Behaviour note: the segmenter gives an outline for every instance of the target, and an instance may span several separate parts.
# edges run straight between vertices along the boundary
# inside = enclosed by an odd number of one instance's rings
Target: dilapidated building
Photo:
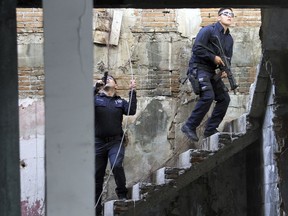
[[[53,16],[47,13],[45,28],[45,4],[43,29],[43,9],[17,7],[18,82],[20,133],[20,163],[21,185],[21,203],[22,215],[60,215],[66,211],[61,202],[69,204],[75,202],[80,205],[76,192],[87,180],[87,188],[79,196],[89,200],[85,205],[92,204],[84,215],[93,212],[93,156],[89,149],[93,149],[92,128],[87,127],[91,122],[92,109],[89,105],[89,87],[82,90],[83,86],[93,87],[93,82],[107,70],[119,79],[120,93],[125,97],[128,82],[132,76],[136,77],[139,102],[139,109],[136,116],[125,119],[129,140],[126,150],[125,167],[132,200],[124,202],[115,201],[113,178],[107,184],[105,196],[105,215],[285,215],[287,211],[287,184],[287,169],[285,165],[287,161],[287,129],[285,125],[287,114],[285,74],[286,44],[283,36],[287,31],[284,26],[278,27],[278,23],[285,19],[286,10],[269,8],[265,9],[243,8],[235,9],[236,17],[231,30],[235,40],[234,57],[231,67],[240,86],[235,95],[231,92],[232,100],[225,121],[221,127],[222,133],[196,143],[191,143],[180,131],[181,126],[193,107],[197,99],[187,81],[183,86],[180,81],[185,77],[193,40],[201,26],[215,22],[216,8],[203,9],[154,9],[95,9],[87,14],[83,12],[70,23],[67,18],[52,26]],[[2,147],[11,143],[10,135],[15,142],[16,130],[4,133],[9,115],[2,117],[3,121],[1,136],[5,137]],[[82,76],[89,67],[91,71],[90,82],[87,74]],[[71,207],[69,215],[80,215],[75,211]],[[2,184],[4,189],[12,183],[0,179],[7,184]],[[3,101],[7,100],[7,91],[3,92]],[[90,43],[83,40],[83,30]],[[5,216],[10,209],[2,208]],[[74,14],[67,15],[63,10],[63,14],[73,19]],[[71,30],[70,34],[66,36],[65,29]],[[6,68],[11,67],[11,62],[6,62]],[[89,143],[89,145],[77,145],[77,143]],[[55,13],[60,15],[60,6]],[[6,78],[3,66],[3,78]],[[20,194],[15,190],[16,198]],[[87,45],[90,51],[86,53]],[[3,160],[9,160],[6,155]],[[8,105],[2,109],[7,110]]]

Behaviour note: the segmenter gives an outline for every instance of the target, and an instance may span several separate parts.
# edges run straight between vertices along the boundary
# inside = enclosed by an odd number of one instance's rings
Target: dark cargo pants
[[[209,110],[214,100],[217,102],[213,110],[212,114],[207,123],[205,131],[212,131],[216,129],[219,125],[223,119],[225,115],[230,102],[230,97],[226,89],[222,79],[220,79],[216,82],[213,78],[215,74],[198,68],[198,76],[200,87],[200,97],[194,109],[191,114],[186,123],[191,129],[195,130],[200,124],[206,114]]]
[[[121,135],[119,138],[112,140],[107,140],[99,138],[95,138],[95,150],[96,154],[95,165],[96,169],[95,176],[95,189],[96,191],[95,202],[99,201],[96,207],[96,213],[100,213],[102,211],[101,198],[99,199],[103,189],[104,178],[107,165],[109,159],[111,167],[115,164],[113,170],[112,170],[114,177],[116,185],[116,189],[115,190],[118,197],[126,196],[127,192],[126,183],[126,179],[123,164],[125,149],[124,145],[121,146],[118,156],[117,155],[121,142]]]

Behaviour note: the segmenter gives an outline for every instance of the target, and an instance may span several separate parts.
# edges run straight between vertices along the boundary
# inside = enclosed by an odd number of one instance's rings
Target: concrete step
[[[237,134],[238,133],[246,133],[247,129],[251,129],[251,123],[249,121],[249,117],[247,113],[244,114],[240,116],[240,117],[229,122],[226,122],[224,128],[223,127],[223,132],[228,132],[232,133],[232,132]]]
[[[198,149],[190,149],[184,152],[179,155],[178,163],[178,167],[184,169],[188,169],[193,165],[191,164],[199,163],[205,160],[206,158],[215,154],[215,151],[206,150]]]
[[[164,167],[156,171],[156,176],[155,181],[156,185],[173,185],[175,184],[175,180],[179,177],[179,175],[183,174],[185,171],[185,169],[172,167]]]
[[[204,139],[203,140],[201,146],[202,150],[213,151],[218,151],[220,147],[219,144],[219,137],[220,133],[216,133],[212,135],[211,136]]]
[[[118,216],[122,213],[126,211],[130,208],[131,208],[135,207],[136,201],[132,200],[124,200],[126,201],[120,200],[111,200],[109,201],[104,203],[104,216]]]
[[[152,183],[140,182],[139,182],[133,186],[132,189],[132,200],[133,200],[137,201],[143,199],[144,201],[147,197],[149,193],[149,192],[154,191],[157,187],[158,186]]]

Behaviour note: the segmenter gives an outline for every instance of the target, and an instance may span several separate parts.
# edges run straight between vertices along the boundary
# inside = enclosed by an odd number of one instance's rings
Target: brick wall
[[[133,31],[138,32],[158,32],[177,31],[177,26],[176,19],[175,10],[171,9],[164,9],[166,10],[160,9],[147,9],[145,10],[135,10],[135,15],[137,18],[137,26],[134,26]],[[247,8],[245,9],[232,9],[235,14],[234,22],[231,27],[259,27],[261,24],[261,9]],[[210,8],[208,9],[201,9],[201,15],[202,21],[201,26],[205,26],[217,21],[218,13],[219,8]]]
[[[44,72],[43,68],[20,67],[19,69],[18,67],[18,79],[19,87],[18,87],[20,95],[19,94],[20,98],[35,97],[44,97]]]
[[[22,66],[24,67],[18,67],[18,70],[19,98],[23,98],[32,97],[36,98],[39,97],[44,97],[44,69],[41,67],[28,67]],[[22,36],[24,37],[35,33],[39,34],[43,33],[43,10],[39,8],[40,9],[34,8],[17,8],[17,30],[18,38]],[[18,44],[24,42],[18,40]],[[29,42],[26,42],[27,46],[29,46]]]
[[[233,9],[235,16],[233,23],[230,27],[247,27],[245,28],[254,27],[260,27],[261,23],[261,10],[259,9],[245,8],[247,9]],[[218,16],[218,8],[212,8],[208,9],[201,9],[201,13],[202,21],[201,26],[205,26],[210,24],[216,21]]]
[[[135,10],[135,15],[137,18],[137,25],[135,26],[134,27],[132,31],[135,32],[166,32],[177,31],[176,20],[175,10],[173,9],[148,9],[144,10],[143,9],[139,10]]]
[[[173,32],[177,35],[177,26],[175,10],[173,9],[139,9],[134,11],[133,17],[134,15],[136,18],[136,24],[130,29],[134,34],[146,32],[149,33],[166,33]],[[141,91],[141,95],[151,96],[156,95],[165,95],[176,96],[179,91],[179,81],[180,71],[169,71],[165,70],[161,71],[151,71],[144,75],[139,74],[137,84],[143,89],[138,89]],[[19,97],[43,97],[44,95],[43,87],[44,81],[44,68],[35,68],[19,67]],[[43,34],[43,13],[42,9],[32,8],[17,8],[17,28],[18,36],[22,35],[27,35],[35,33],[39,34]],[[259,27],[261,23],[261,14],[260,9],[234,9],[236,17],[235,18],[234,27],[251,28]],[[256,68],[245,67],[240,69],[235,68],[235,75],[237,76],[237,80],[241,86],[238,90],[241,93],[247,94],[249,90],[249,87],[255,76]],[[214,9],[201,9],[202,27],[216,21],[218,8]],[[119,76],[118,78],[121,89],[126,90],[125,87],[128,82],[124,77]],[[104,9],[97,10],[94,10],[94,13],[100,12],[103,13]]]
[[[35,32],[42,33],[43,31],[43,10],[40,8],[17,8],[17,32],[20,33],[37,33]]]

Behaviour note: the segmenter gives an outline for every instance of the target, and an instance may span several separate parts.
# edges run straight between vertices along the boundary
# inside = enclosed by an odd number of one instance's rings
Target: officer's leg
[[[100,196],[102,192],[103,188],[104,177],[107,164],[108,160],[108,155],[107,151],[105,147],[105,142],[104,144],[101,140],[97,140],[96,138],[95,145],[95,150],[96,154],[95,165],[96,168],[95,173],[95,195],[96,193],[95,199],[96,205],[96,215],[100,215],[101,211],[102,211],[101,198]]]
[[[230,101],[230,97],[227,91],[228,90],[225,86],[222,80],[220,80],[221,83],[216,84],[214,92],[215,92],[215,96],[216,104],[214,108],[211,116],[209,120],[208,121],[205,132],[209,134],[209,132],[217,131],[216,130],[216,129],[219,125],[223,119],[227,111]]]
[[[211,73],[201,70],[198,71],[198,76],[200,87],[200,98],[197,103],[195,107],[187,121],[186,124],[190,129],[195,130],[200,124],[207,112],[208,112],[211,105],[214,99],[214,93],[210,79],[212,75]]]
[[[115,165],[114,166],[112,171],[114,175],[116,185],[116,189],[115,190],[117,195],[119,199],[126,198],[128,190],[127,191],[126,184],[126,179],[124,170],[123,165],[124,155],[125,151],[124,144],[121,145],[121,148],[120,146],[121,140],[117,141],[114,141],[114,143],[109,150],[109,158],[111,166]]]

